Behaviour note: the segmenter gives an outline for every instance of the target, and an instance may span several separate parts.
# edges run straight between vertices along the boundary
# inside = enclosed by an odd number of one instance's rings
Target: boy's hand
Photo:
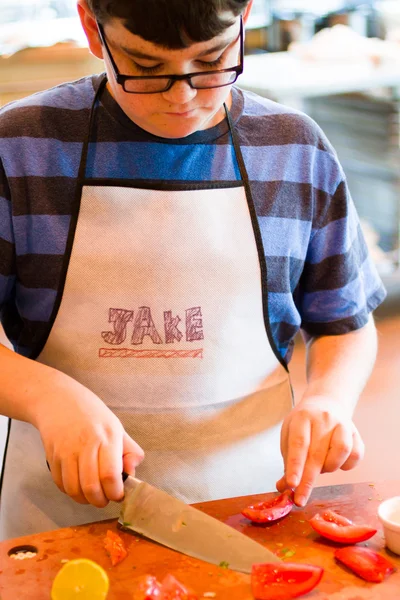
[[[133,475],[136,468],[144,458],[144,451],[127,434],[119,420],[96,395],[86,388],[69,378],[64,378],[62,387],[56,386],[53,397],[46,402],[40,403],[36,414],[35,424],[41,435],[47,459],[54,480],[59,489],[80,504],[91,504],[100,508],[105,507],[110,500],[119,501],[123,499],[124,493],[122,478],[123,471]]]
[[[304,506],[308,500],[319,473],[332,472],[338,469],[347,470],[353,469],[362,458],[364,453],[364,444],[352,420],[350,412],[336,402],[325,397],[310,397],[301,401],[284,420],[281,433],[281,450],[284,461],[285,475],[277,483],[277,489],[282,492],[289,487],[295,489],[295,503],[299,506]]]

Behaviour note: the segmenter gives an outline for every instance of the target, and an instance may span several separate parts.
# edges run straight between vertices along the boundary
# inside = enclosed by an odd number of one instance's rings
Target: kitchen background
[[[356,481],[398,479],[398,434],[400,418],[400,117],[400,0],[255,0],[247,30],[245,71],[238,82],[240,86],[305,111],[321,125],[335,147],[343,164],[371,253],[388,290],[388,298],[376,314],[380,343],[377,365],[357,408],[355,420],[366,442],[366,458],[360,467],[348,473],[340,472],[320,477],[319,485]],[[102,63],[89,54],[76,14],[76,0],[0,0],[0,105],[54,85],[102,70]],[[303,362],[305,349],[299,338],[291,367],[295,392],[299,398],[305,382]],[[7,420],[0,416],[0,465],[6,438]]]

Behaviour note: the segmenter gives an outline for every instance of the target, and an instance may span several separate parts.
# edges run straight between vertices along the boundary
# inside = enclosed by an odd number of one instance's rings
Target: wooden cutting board
[[[240,514],[241,509],[253,502],[269,499],[274,493],[215,501],[196,505],[200,509],[239,530],[283,557],[293,552],[292,556],[283,559],[289,562],[310,563],[324,567],[325,573],[318,587],[304,598],[312,600],[394,600],[400,599],[400,558],[385,550],[382,529],[377,518],[377,507],[382,500],[400,493],[400,481],[395,482],[351,484],[316,488],[307,506],[303,509],[294,508],[291,514],[279,522],[269,526],[253,525]],[[215,600],[252,600],[250,576],[212,565],[183,555],[131,534],[119,532],[128,548],[128,557],[116,567],[112,567],[103,547],[103,539],[108,529],[116,530],[116,519],[93,524],[68,528],[0,542],[0,600],[49,600],[52,582],[64,560],[85,557],[96,561],[106,569],[110,579],[110,590],[107,600],[133,600],[133,589],[138,578],[144,574],[152,574],[160,578],[170,572],[197,593],[200,600],[206,592],[216,593]],[[337,563],[333,557],[336,544],[325,541],[314,532],[308,523],[310,517],[326,508],[333,509],[353,520],[377,526],[378,532],[372,539],[363,544],[389,557],[397,567],[397,571],[382,583],[374,584],[365,582]],[[9,557],[9,551],[16,547],[26,545],[37,547],[37,554],[34,558],[19,560]]]

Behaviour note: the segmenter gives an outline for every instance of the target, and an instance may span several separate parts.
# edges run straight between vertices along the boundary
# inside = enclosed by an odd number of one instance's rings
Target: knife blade
[[[216,565],[223,565],[233,570],[250,574],[252,563],[280,562],[279,558],[269,550],[242,533],[159,489],[152,486],[131,476],[127,476],[125,482],[125,496],[118,524],[124,529],[130,530],[174,550]]]

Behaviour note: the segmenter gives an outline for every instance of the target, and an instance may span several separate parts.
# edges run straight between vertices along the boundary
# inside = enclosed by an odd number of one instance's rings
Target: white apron
[[[81,200],[77,212],[73,242],[62,299],[49,336],[37,360],[70,375],[96,393],[121,421],[127,433],[145,450],[145,459],[136,472],[137,476],[188,502],[194,502],[271,491],[284,472],[280,448],[280,430],[283,418],[292,409],[292,394],[287,370],[273,344],[269,328],[265,261],[244,164],[230,118],[227,113],[242,178],[234,187],[218,182],[197,187],[164,183],[161,189],[148,189],[136,181],[94,183],[84,179],[88,144],[94,112],[95,99],[81,163]],[[8,443],[1,501],[1,539],[118,516],[121,505],[112,502],[104,509],[80,505],[61,493],[52,481],[38,431],[28,424],[13,420]]]

